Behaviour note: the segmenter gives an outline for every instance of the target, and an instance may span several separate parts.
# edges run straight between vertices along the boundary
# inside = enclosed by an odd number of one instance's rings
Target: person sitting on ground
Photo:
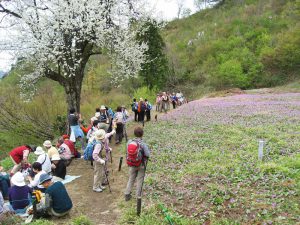
[[[73,142],[70,140],[68,135],[62,135],[62,137],[60,137],[64,140],[63,143],[65,143],[69,148],[71,153],[71,157],[80,158],[81,155],[80,152],[79,153],[75,147],[74,142]],[[59,143],[58,141],[57,146],[60,147],[60,142]]]
[[[9,212],[14,212],[9,206],[4,203],[4,199],[2,194],[0,191],[0,219],[2,215]]]
[[[26,212],[26,207],[30,205],[30,198],[29,198],[32,193],[32,192],[31,188],[26,185],[23,174],[21,172],[17,172],[12,176],[11,181],[11,182],[13,186],[9,188],[9,201],[14,211],[18,214],[22,214]]]
[[[61,159],[59,155],[54,155],[52,158],[52,171],[53,179],[52,179],[54,182],[59,181],[61,181],[65,179],[66,173],[66,166],[64,162]]]
[[[143,135],[143,128],[137,126],[134,130],[134,134],[136,138],[132,140],[129,140],[127,144],[127,155],[126,157],[127,163],[129,167],[129,178],[125,192],[125,200],[128,201],[131,199],[131,191],[135,181],[137,178],[137,183],[136,196],[137,198],[141,198],[142,192],[142,187],[144,179],[145,174],[146,162],[150,156],[150,152],[148,146],[144,143],[142,139]],[[132,156],[135,158],[131,158],[129,152],[134,153],[134,152],[138,153],[136,155],[132,154]],[[139,160],[137,162],[137,158],[138,156]],[[141,151],[141,154],[139,154],[139,151]]]
[[[94,136],[96,141],[97,141],[94,147],[93,155],[92,155],[94,162],[94,174],[93,191],[98,192],[102,192],[105,188],[104,186],[107,182],[104,175],[105,175],[104,167],[105,161],[103,158],[102,151],[104,147],[106,151],[106,160],[108,157],[108,153],[112,150],[108,145],[109,141],[109,137],[113,135],[115,133],[115,129],[111,132],[110,133],[106,133],[104,129],[100,129],[95,132]],[[114,126],[115,128],[115,123]]]
[[[50,140],[46,140],[43,144],[43,145],[45,148],[50,159],[53,157],[51,156],[58,154],[58,151],[56,147],[52,146],[52,144]]]
[[[42,210],[46,210],[48,214],[53,216],[60,217],[65,215],[69,213],[69,212],[73,206],[72,202],[63,183],[59,181],[55,182],[52,182],[52,178],[49,174],[44,174],[40,176],[40,180],[39,184],[43,186],[46,189],[45,194],[45,204]]]
[[[10,186],[10,181],[9,174],[7,174],[7,173],[2,170],[4,170],[2,166],[0,166],[0,192],[2,192],[3,197],[6,199],[8,199],[8,190]]]
[[[44,187],[40,185],[39,184],[39,180],[41,175],[46,173],[46,172],[42,170],[42,166],[41,163],[37,162],[34,162],[32,165],[33,173],[34,171],[35,175],[33,179],[31,176],[27,176],[27,180],[28,179],[30,183],[28,185],[29,187],[34,189],[35,190],[39,190],[43,192],[44,194],[45,190]]]
[[[9,153],[10,155],[11,160],[13,161],[14,165],[13,169],[11,171],[11,176],[20,170],[21,168],[24,164],[28,164],[28,157],[30,153],[30,152],[34,152],[36,148],[35,146],[24,145],[15,148]]]
[[[41,164],[42,168],[42,170],[46,172],[46,173],[50,173],[51,171],[51,161],[47,153],[45,153],[45,151],[41,148],[43,147],[38,146],[35,151],[34,154],[38,156],[38,157],[36,161],[37,162]]]
[[[100,110],[100,118],[99,123],[100,121],[99,128],[100,129],[104,129],[105,131],[106,132],[107,132],[109,127],[110,121],[110,119],[105,106],[103,105],[101,105]]]
[[[58,141],[58,143],[60,147],[58,148],[58,152],[60,157],[64,162],[66,165],[67,166],[71,163],[72,159],[72,155],[70,149],[67,144],[64,143],[64,139],[62,138],[61,137]]]

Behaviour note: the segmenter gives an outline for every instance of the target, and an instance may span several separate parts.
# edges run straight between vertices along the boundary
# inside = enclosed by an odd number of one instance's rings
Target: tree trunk
[[[73,78],[68,79],[64,86],[65,91],[66,95],[66,100],[68,107],[68,113],[71,108],[75,108],[75,109],[77,113],[80,113],[80,109],[81,93],[82,83],[83,77],[82,75],[74,76],[76,77],[75,79]]]

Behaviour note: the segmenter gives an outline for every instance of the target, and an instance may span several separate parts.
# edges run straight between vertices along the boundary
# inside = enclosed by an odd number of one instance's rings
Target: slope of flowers
[[[174,218],[188,218],[188,224],[295,224],[300,221],[299,201],[300,185],[300,93],[288,93],[288,94],[242,95],[193,101],[169,113],[159,117],[159,122],[146,125],[145,139],[152,148],[152,159],[149,163],[145,191],[154,205],[162,201],[174,214]],[[265,140],[263,161],[258,160],[258,140]]]

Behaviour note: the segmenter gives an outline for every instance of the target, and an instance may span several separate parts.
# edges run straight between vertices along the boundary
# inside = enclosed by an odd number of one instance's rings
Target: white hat
[[[43,144],[43,146],[47,147],[51,147],[52,145],[51,141],[50,140],[46,140]]]
[[[11,179],[12,184],[16,185],[14,186],[20,186],[18,187],[24,186],[27,184],[25,183],[23,174],[20,172],[18,172],[14,174]]]
[[[42,147],[38,146],[36,149],[36,152],[35,150],[34,154],[39,155],[46,153],[45,152]]]
[[[61,160],[60,156],[57,154],[56,154],[52,156],[51,161],[57,160]]]
[[[105,130],[101,129],[100,129],[98,130],[94,133],[95,140],[96,139],[97,140],[101,140],[105,138],[105,134],[106,134]]]
[[[104,105],[101,105],[100,110],[106,110],[106,109]]]

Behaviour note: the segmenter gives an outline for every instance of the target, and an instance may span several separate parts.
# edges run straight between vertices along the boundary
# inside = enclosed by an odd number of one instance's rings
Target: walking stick
[[[105,176],[107,183],[107,184],[109,188],[110,194],[112,192],[111,189],[108,177],[108,174],[106,162],[105,160],[104,168]]]
[[[145,162],[143,162],[145,169],[145,173],[142,183],[140,191],[140,194],[137,198],[137,215],[140,216],[142,203],[142,193],[144,180],[146,173],[146,171],[148,160]]]
[[[122,164],[123,158],[124,157],[120,157],[119,166],[118,171],[121,171]]]

